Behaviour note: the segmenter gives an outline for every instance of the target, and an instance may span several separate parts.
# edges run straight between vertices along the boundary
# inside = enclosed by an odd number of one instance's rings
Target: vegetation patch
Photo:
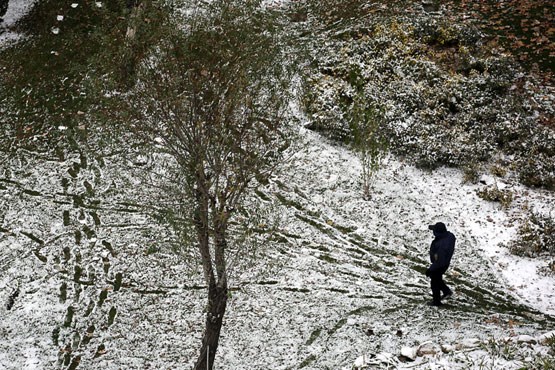
[[[329,336],[332,336],[348,322],[347,318],[344,318],[340,320],[334,325],[334,327],[329,330],[328,331]]]
[[[510,250],[515,254],[520,256],[535,257],[543,255],[555,256],[555,220],[550,216],[543,215],[531,211],[526,219],[518,229],[518,238],[509,245]],[[549,266],[555,267],[553,263]]]
[[[553,3],[548,0],[507,0],[502,2],[491,0],[477,2],[469,1],[452,0],[443,2],[450,12],[470,14],[476,21],[477,26],[482,30],[490,35],[490,43],[498,44],[510,51],[518,58],[520,62],[529,67],[543,72],[549,80],[553,78],[553,54],[555,46],[549,39],[553,37],[554,30],[552,26],[555,19],[555,15],[552,10]]]
[[[5,134],[0,139],[0,149],[8,152],[17,147],[43,151],[67,145],[66,140],[84,138],[88,129],[87,114],[109,108],[103,105],[105,91],[123,90],[133,82],[136,65],[160,36],[169,11],[149,1],[142,1],[142,13],[131,22],[136,8],[123,0],[100,2],[83,2],[72,8],[70,3],[53,0],[37,1],[29,13],[18,23],[17,30],[29,37],[18,43],[0,51],[0,77],[3,87],[0,91],[0,99],[5,105],[5,113],[0,118],[0,128]],[[136,30],[134,39],[141,42],[130,42],[128,34],[130,27]]]
[[[477,195],[481,198],[487,201],[495,202],[499,202],[504,208],[508,208],[511,204],[513,200],[513,194],[510,190],[500,189],[496,186],[486,187],[480,190],[477,190]]]
[[[306,343],[307,347],[308,346],[315,342],[315,340],[321,335],[321,331],[322,331],[320,328],[315,330],[311,333],[310,337]]]
[[[288,207],[292,207],[300,211],[301,211],[304,209],[302,205],[296,201],[288,199],[286,197],[279,193],[275,193],[276,198],[284,205]]]
[[[317,257],[319,258],[319,259],[326,262],[333,264],[337,264],[339,262],[336,259],[331,256],[327,254],[323,254]]]
[[[312,354],[304,360],[303,361],[299,366],[299,368],[304,368],[308,366],[318,358],[316,356]]]
[[[415,8],[402,15],[381,14],[342,21],[334,25],[333,29],[315,37],[312,69],[308,71],[305,105],[311,119],[307,126],[341,142],[351,142],[356,136],[356,127],[351,124],[360,113],[359,106],[378,107],[384,112],[379,131],[390,143],[389,150],[423,168],[433,169],[442,166],[465,168],[488,168],[496,157],[496,172],[515,174],[524,185],[555,189],[555,136],[548,122],[552,121],[554,113],[548,91],[536,77],[523,69],[514,58],[500,49],[487,44],[487,35],[471,22],[461,23],[456,17],[444,12],[428,13]]]

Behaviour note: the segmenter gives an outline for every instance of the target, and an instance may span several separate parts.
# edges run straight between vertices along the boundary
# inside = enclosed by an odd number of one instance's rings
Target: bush
[[[539,214],[532,211],[518,230],[518,238],[509,245],[511,252],[517,255],[521,256],[536,257],[540,255],[546,255],[555,256],[555,221],[552,217]],[[554,263],[549,266],[553,269]]]
[[[366,1],[362,0],[310,0],[303,2],[299,2],[302,7],[306,8],[305,12],[307,13],[309,18],[325,25],[332,24],[336,22],[362,16],[365,12]]]
[[[470,163],[464,167],[463,170],[463,183],[465,184],[469,183],[471,184],[475,184],[479,181],[480,175],[479,176],[480,167],[478,164],[474,163]]]
[[[414,37],[431,46],[446,47],[452,47],[461,45],[468,46],[473,46],[481,39],[477,29],[454,24],[444,20],[427,19],[424,21],[419,21],[413,30]]]
[[[472,167],[491,168],[494,175],[504,177],[513,169],[523,184],[554,190],[555,186],[555,139],[551,127],[539,125],[540,117],[548,121],[552,114],[550,106],[538,106],[539,94],[546,95],[540,86],[533,91],[525,86],[535,86],[533,77],[527,76],[511,57],[484,45],[482,35],[475,28],[454,26],[434,16],[415,17],[405,16],[393,20],[386,17],[368,17],[334,25],[333,32],[334,38],[323,40],[316,34],[312,62],[306,89],[309,93],[304,103],[310,119],[309,127],[337,140],[348,142],[352,139],[348,116],[344,108],[351,106],[357,94],[363,93],[365,100],[379,103],[383,110],[382,132],[389,139],[391,152],[422,168],[431,169],[443,166],[466,168],[469,182],[473,181]],[[498,156],[512,158],[502,166],[491,161]],[[511,200],[501,194],[484,194],[505,202]]]
[[[363,195],[364,199],[371,199],[370,190],[377,171],[379,170],[386,155],[388,150],[388,143],[386,138],[381,134],[382,130],[383,116],[381,110],[365,99],[363,93],[359,93],[355,98],[352,105],[347,113],[352,138],[351,145],[358,156],[362,167]]]
[[[477,190],[477,195],[481,198],[487,201],[498,202],[505,208],[508,208],[511,204],[513,199],[513,195],[511,191],[499,189],[496,185],[491,187],[487,187],[481,190]]]
[[[549,190],[555,190],[555,165],[553,156],[549,156],[543,153],[537,153],[537,155],[530,154],[530,156],[524,157],[519,161],[519,177],[521,182],[525,185],[533,187],[543,187]]]

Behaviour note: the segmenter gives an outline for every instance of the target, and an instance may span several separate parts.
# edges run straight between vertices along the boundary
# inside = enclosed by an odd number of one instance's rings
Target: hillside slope
[[[300,114],[299,139],[288,163],[250,199],[255,211],[237,216],[260,219],[258,244],[248,250],[253,258],[238,261],[231,283],[233,288],[215,368],[221,369],[351,369],[353,364],[393,368],[496,369],[534,368],[555,363],[555,317],[555,276],[547,274],[549,260],[515,257],[503,246],[515,240],[519,223],[531,209],[547,215],[555,213],[555,195],[547,190],[525,188],[514,178],[484,177],[482,183],[469,184],[463,171],[439,166],[433,170],[422,170],[398,157],[390,157],[376,175],[371,199],[363,201],[358,157],[345,146],[331,141],[305,127],[314,125]],[[153,157],[134,157],[118,151],[93,152],[75,127],[53,125],[48,129],[74,141],[55,152],[15,149],[0,161],[0,369],[190,369],[194,363],[202,336],[206,290],[192,248],[182,248],[170,227],[153,216],[151,206],[159,194],[145,182],[144,169],[157,165]],[[430,299],[429,282],[424,274],[431,235],[426,225],[443,220],[458,238],[453,265],[445,278],[456,294],[443,308],[430,308],[425,303]],[[506,207],[482,199],[476,194],[493,183],[513,193],[513,201]],[[402,104],[391,104],[395,124],[423,127]],[[385,79],[383,85],[368,85],[372,96],[400,92]],[[344,87],[341,73],[331,77],[324,64],[322,81]],[[449,100],[424,109],[449,115]],[[389,77],[401,87],[407,74],[399,69]],[[384,44],[403,49],[405,45],[394,41],[405,34],[401,30]],[[425,89],[417,84],[404,86],[411,92],[425,93]],[[372,65],[386,67],[380,60],[380,53]],[[332,61],[336,72],[346,66]],[[344,129],[343,121],[327,121]],[[477,82],[484,77],[472,74]]]
[[[296,154],[290,168],[259,193],[258,202],[267,204],[279,226],[277,237],[263,249],[256,265],[233,279],[233,290],[217,364],[220,369],[307,368],[349,368],[359,356],[390,353],[394,362],[404,346],[416,346],[428,342],[460,348],[446,355],[418,358],[423,367],[447,361],[453,368],[481,362],[519,368],[523,361],[537,361],[537,355],[551,356],[548,346],[528,344],[495,344],[489,341],[526,334],[536,338],[555,329],[554,278],[537,276],[538,261],[516,275],[511,269],[521,262],[496,246],[514,236],[507,212],[475,196],[476,185],[461,185],[461,173],[443,168],[430,174],[392,159],[378,174],[371,201],[361,200],[357,159],[347,149],[332,145],[309,131],[303,131],[304,148]],[[2,304],[0,364],[9,369],[54,368],[57,361],[80,361],[79,368],[190,368],[195,358],[202,330],[204,290],[187,256],[179,256],[170,251],[170,234],[141,212],[140,200],[147,196],[138,178],[120,168],[130,165],[117,158],[96,159],[72,156],[61,162],[21,153],[2,174],[1,302],[5,302],[18,286],[20,291],[10,310]],[[425,226],[441,219],[459,237],[454,263],[446,278],[456,292],[453,300],[440,309],[426,307],[430,292],[424,272],[430,235]],[[514,187],[523,201],[543,207],[555,204],[551,194]],[[496,346],[509,346],[511,357],[497,352]]]

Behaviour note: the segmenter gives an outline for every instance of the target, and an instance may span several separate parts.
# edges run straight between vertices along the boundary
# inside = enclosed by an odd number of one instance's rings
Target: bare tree
[[[196,369],[212,369],[228,298],[230,245],[230,222],[238,208],[243,206],[245,196],[250,188],[266,180],[278,163],[289,142],[289,125],[285,117],[289,101],[288,91],[291,77],[277,16],[261,7],[260,1],[242,0],[218,0],[205,4],[185,20],[186,28],[167,36],[166,41],[141,68],[134,95],[129,98],[137,115],[133,121],[132,131],[153,148],[169,155],[179,168],[179,192],[174,198],[182,200],[181,216],[190,222],[208,290],[205,329]]]

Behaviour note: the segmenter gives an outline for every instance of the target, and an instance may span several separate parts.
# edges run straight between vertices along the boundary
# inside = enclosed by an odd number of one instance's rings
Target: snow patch
[[[15,42],[23,36],[11,30],[15,26],[16,22],[20,19],[31,9],[34,4],[36,0],[13,0],[9,2],[8,8],[6,14],[2,17],[4,22],[0,22],[0,48],[4,47],[9,44]]]

